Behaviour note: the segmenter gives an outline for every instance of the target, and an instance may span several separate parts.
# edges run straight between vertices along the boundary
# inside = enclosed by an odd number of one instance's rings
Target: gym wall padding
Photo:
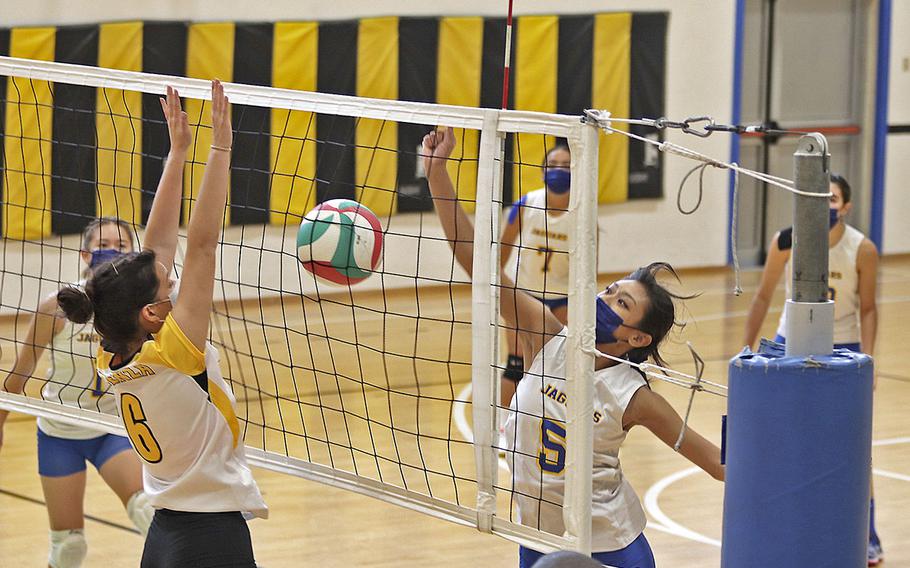
[[[96,25],[0,29],[0,54],[129,70],[369,97],[499,108],[501,99],[505,21],[501,18],[464,17],[416,18],[384,17],[352,21],[251,23],[126,22]],[[3,150],[0,159],[0,225],[4,237],[30,239],[79,232],[93,216],[115,214],[137,224],[146,221],[169,142],[156,96],[0,78],[0,134]],[[317,202],[340,197],[360,199],[380,216],[432,208],[416,155],[425,127],[249,107],[235,107],[233,119],[236,132],[227,223],[294,223]],[[667,13],[518,16],[514,30],[510,108],[580,115],[585,108],[606,108],[618,116],[663,116],[665,102]],[[599,195],[602,203],[662,197],[662,157],[622,136],[601,136]],[[542,186],[540,166],[552,139],[525,135],[508,139],[506,159],[516,164],[504,170],[504,202]],[[477,133],[459,131],[457,156],[465,160],[449,165],[460,197],[472,201],[475,192]],[[200,180],[210,131],[199,128],[185,175],[184,222],[188,217]],[[191,121],[205,124],[207,110],[200,100],[185,102]]]

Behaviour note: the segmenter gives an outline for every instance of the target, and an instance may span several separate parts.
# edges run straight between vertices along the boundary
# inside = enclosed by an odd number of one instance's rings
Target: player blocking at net
[[[567,352],[565,326],[538,299],[516,288],[506,275],[501,276],[500,309],[506,324],[518,330],[526,371],[511,402],[506,435],[519,523],[553,534],[564,534],[563,514],[566,400],[564,396]],[[592,547],[595,559],[615,567],[654,567],[653,553],[643,531],[647,522],[641,503],[621,470],[618,451],[629,430],[636,425],[644,426],[670,447],[676,447],[681,431],[684,435],[677,451],[719,481],[725,478],[718,447],[687,427],[665,399],[650,389],[646,380],[633,366],[600,356],[595,361],[594,388],[594,460],[592,502]],[[661,365],[663,361],[659,349],[676,322],[675,301],[687,298],[668,291],[656,278],[663,272],[676,276],[668,263],[653,263],[616,282],[592,299],[596,312],[596,347],[600,352],[638,363],[650,358]],[[474,226],[459,203],[445,165],[456,144],[451,128],[426,134],[422,149],[429,186],[439,218],[458,264],[472,275]],[[520,550],[520,568],[530,568],[542,554],[522,546]]]
[[[58,302],[70,320],[83,323],[92,317],[102,342],[97,355],[98,372],[116,394],[120,414],[134,449],[143,461],[145,488],[156,511],[143,549],[142,568],[226,566],[255,567],[250,533],[242,512],[265,518],[268,512],[245,458],[233,394],[220,373],[218,351],[207,341],[214,286],[215,259],[225,211],[232,140],[229,102],[219,81],[212,81],[212,143],[198,197],[190,219],[180,293],[173,299],[174,282],[169,278],[175,259],[182,192],[183,167],[191,139],[186,113],[181,110],[178,93],[170,87],[162,104],[171,137],[171,150],[151,209],[142,252],[132,253],[98,267],[83,288],[70,286],[58,292]]]

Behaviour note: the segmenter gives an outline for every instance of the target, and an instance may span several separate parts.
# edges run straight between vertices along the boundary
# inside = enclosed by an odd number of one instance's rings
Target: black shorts
[[[222,512],[214,513],[186,512],[158,509],[155,513],[146,539],[141,562],[141,568],[255,568],[251,539],[247,524],[240,512]]]

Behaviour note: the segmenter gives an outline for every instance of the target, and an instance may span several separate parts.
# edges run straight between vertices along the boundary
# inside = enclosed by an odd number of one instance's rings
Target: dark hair
[[[634,327],[652,336],[652,342],[647,346],[633,349],[626,353],[626,358],[636,363],[645,361],[649,356],[657,365],[668,366],[659,351],[660,346],[674,326],[683,327],[684,323],[677,321],[675,300],[686,300],[694,298],[697,294],[687,296],[676,294],[670,291],[659,282],[657,278],[661,272],[667,272],[679,282],[679,277],[671,265],[665,262],[654,262],[631,273],[626,279],[637,281],[645,287],[650,302],[642,320]]]
[[[79,324],[94,320],[94,327],[104,340],[106,348],[121,355],[125,355],[130,342],[140,337],[142,333],[138,323],[138,315],[142,307],[155,301],[159,284],[154,251],[147,250],[127,254],[113,262],[98,266],[83,288],[75,286],[65,286],[57,293],[57,302],[69,320]]]
[[[124,220],[113,216],[103,216],[92,220],[84,229],[82,233],[82,242],[81,249],[87,252],[94,231],[100,229],[101,225],[114,224],[119,226],[121,230],[129,236],[130,243],[135,246],[135,241],[134,232],[131,226]]]
[[[841,175],[833,172],[830,176],[830,182],[835,184],[839,187],[841,191],[844,204],[850,203],[851,199],[851,188],[849,184],[845,178]]]
[[[564,138],[558,138],[553,146],[552,146],[546,150],[542,164],[542,168],[546,169],[547,165],[548,159],[551,153],[558,150],[563,150],[567,152],[571,155],[571,151],[569,146]]]

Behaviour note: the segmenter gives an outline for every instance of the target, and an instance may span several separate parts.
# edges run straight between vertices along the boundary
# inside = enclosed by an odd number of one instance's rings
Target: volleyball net
[[[218,261],[210,341],[220,349],[222,369],[236,396],[248,457],[254,465],[351,490],[543,549],[590,547],[591,413],[582,405],[570,407],[566,437],[581,442],[566,445],[566,534],[551,534],[517,522],[511,478],[498,469],[500,351],[498,305],[501,219],[505,204],[541,186],[545,150],[564,138],[571,150],[572,193],[569,211],[577,217],[571,237],[569,308],[569,397],[589,401],[594,348],[589,300],[595,295],[598,129],[576,117],[349,97],[227,83],[235,132],[229,197]],[[118,217],[136,228],[139,246],[168,146],[167,130],[157,100],[171,84],[182,96],[194,139],[185,165],[183,223],[192,212],[211,138],[207,81],[2,57],[0,61],[0,185],[2,189],[2,259],[0,265],[0,374],[7,382],[18,352],[28,346],[27,329],[42,298],[83,277],[81,230],[99,217]],[[303,268],[297,258],[296,232],[302,217],[316,204],[334,198],[355,199],[380,217],[385,239],[381,268],[361,284],[344,287],[328,287]],[[98,412],[109,393],[92,378],[47,372],[49,358],[86,361],[91,356],[74,335],[61,342],[58,337],[26,384],[25,395],[0,391],[0,407],[123,434],[119,418]],[[476,219],[473,280],[456,264],[433,209],[420,154],[422,136],[437,127],[455,127],[457,146],[447,166],[460,202]],[[180,271],[185,232],[181,229],[176,270]],[[472,396],[459,397],[469,383]]]

